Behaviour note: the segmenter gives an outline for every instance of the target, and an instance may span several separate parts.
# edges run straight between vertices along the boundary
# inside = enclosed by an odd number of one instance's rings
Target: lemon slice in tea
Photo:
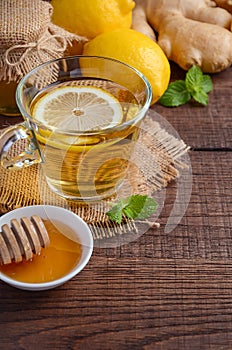
[[[48,127],[57,128],[63,131],[82,131],[101,130],[120,124],[123,118],[123,111],[119,101],[111,94],[100,88],[91,86],[61,86],[49,91],[37,99],[32,109],[32,117],[41,122]]]

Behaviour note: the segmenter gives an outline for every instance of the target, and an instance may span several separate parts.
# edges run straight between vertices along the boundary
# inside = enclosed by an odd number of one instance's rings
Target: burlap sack
[[[8,82],[13,81],[17,81],[29,71],[40,64],[55,58],[62,57],[67,48],[67,45],[71,45],[76,42],[87,40],[85,38],[72,34],[51,23],[51,17],[53,8],[49,2],[41,0],[5,0],[0,2],[1,31],[0,32],[0,79]]]

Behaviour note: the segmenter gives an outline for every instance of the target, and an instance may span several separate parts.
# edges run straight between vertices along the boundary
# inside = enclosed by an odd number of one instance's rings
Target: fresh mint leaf
[[[130,219],[138,219],[143,220],[152,215],[155,210],[156,210],[158,205],[155,200],[151,197],[144,195],[135,194],[126,198],[123,200],[119,200],[119,202],[110,209],[106,214],[110,219],[120,224],[122,222],[123,214]]]
[[[142,220],[143,220],[149,217],[156,211],[158,207],[158,203],[151,197],[147,197],[143,208],[139,214],[136,218]]]
[[[167,89],[159,101],[161,104],[167,107],[176,107],[184,104],[192,98],[201,104],[206,105],[208,104],[208,96],[207,94],[213,90],[213,84],[210,76],[203,74],[199,66],[193,65],[186,74],[185,80],[178,80],[174,82],[170,83]]]
[[[194,65],[195,66],[192,66],[186,74],[185,83],[188,91],[192,96],[192,93],[199,91],[200,86],[201,87],[203,79],[203,74],[200,68],[199,67]]]
[[[147,198],[147,196],[138,195],[137,193],[137,195],[133,195],[126,199],[126,203],[127,203],[124,208],[123,211],[126,216],[131,219],[137,218],[143,209]]]
[[[207,93],[204,92],[202,88],[200,91],[197,91],[192,94],[192,96],[194,99],[196,101],[201,104],[206,105],[208,104],[208,97]]]
[[[184,104],[190,100],[191,96],[186,87],[185,81],[181,80],[177,80],[169,85],[167,89],[160,99],[159,102],[163,105],[169,107],[176,107]]]
[[[213,90],[213,84],[210,76],[208,75],[203,75],[203,78],[201,86],[204,92],[207,94]]]
[[[124,205],[122,201],[123,200],[119,200],[118,204],[115,205],[106,213],[109,218],[113,221],[114,221],[119,224],[122,222],[123,207]]]

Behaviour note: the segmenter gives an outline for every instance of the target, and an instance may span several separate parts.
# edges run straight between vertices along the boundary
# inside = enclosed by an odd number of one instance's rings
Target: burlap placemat
[[[141,128],[141,132],[132,157],[125,182],[115,197],[95,203],[85,203],[81,204],[74,201],[67,200],[53,193],[47,185],[41,169],[40,165],[34,165],[28,168],[21,170],[7,170],[0,166],[0,211],[4,213],[19,207],[32,205],[45,204],[60,206],[69,209],[84,219],[90,226],[95,240],[100,240],[139,230],[136,221],[125,219],[121,225],[116,224],[110,220],[105,213],[109,207],[109,201],[135,193],[152,195],[155,192],[167,186],[169,182],[177,178],[182,168],[188,166],[183,157],[189,148],[181,139],[170,133],[160,125],[160,122],[154,121],[151,117],[147,116]],[[24,147],[23,141],[18,141],[16,147],[15,153],[20,153]]]

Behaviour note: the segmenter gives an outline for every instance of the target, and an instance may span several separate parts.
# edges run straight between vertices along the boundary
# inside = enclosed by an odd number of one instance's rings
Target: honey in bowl
[[[61,278],[72,270],[78,263],[81,257],[82,251],[82,247],[80,243],[71,239],[74,235],[71,229],[64,224],[58,221],[43,220],[45,226],[50,238],[50,245],[46,248],[42,249],[40,255],[34,255],[32,259],[28,261],[23,261],[19,263],[14,262],[10,264],[0,266],[0,271],[9,277],[20,282],[33,283],[46,283]]]

